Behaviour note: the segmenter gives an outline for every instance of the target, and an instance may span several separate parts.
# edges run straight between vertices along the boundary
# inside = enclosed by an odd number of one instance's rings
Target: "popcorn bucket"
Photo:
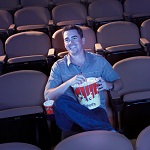
[[[97,84],[96,84],[99,80],[98,78],[90,77],[91,78],[87,78],[86,82],[85,82],[81,84],[76,84],[73,86],[72,86],[77,97],[80,104],[83,105],[89,109],[93,109],[98,107],[99,105],[100,107],[100,95],[98,90],[97,89]]]

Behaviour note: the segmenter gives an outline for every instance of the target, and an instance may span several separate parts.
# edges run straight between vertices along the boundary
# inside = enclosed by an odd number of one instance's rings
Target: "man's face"
[[[77,31],[73,29],[74,30],[65,31],[63,36],[64,40],[65,47],[69,52],[71,55],[76,55],[80,53],[82,50],[83,52],[83,45],[85,41],[85,39],[80,37],[80,36]]]

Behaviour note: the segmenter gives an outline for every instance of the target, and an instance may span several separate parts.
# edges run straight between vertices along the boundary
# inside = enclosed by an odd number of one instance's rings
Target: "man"
[[[83,36],[82,30],[78,26],[71,25],[64,27],[63,33],[63,37],[65,46],[69,53],[63,58],[57,61],[53,66],[51,70],[50,76],[45,89],[45,99],[55,99],[54,108],[54,113],[57,124],[61,130],[66,132],[75,131],[80,128],[84,131],[95,130],[104,130],[115,131],[110,124],[106,111],[105,101],[103,93],[103,90],[119,90],[122,88],[122,84],[121,80],[116,72],[112,68],[112,67],[102,56],[86,52],[83,48],[83,44],[85,43],[85,39]],[[97,90],[100,92],[101,101],[101,105],[96,108],[91,110],[82,105],[80,105],[73,91],[72,86],[76,84],[81,84],[86,81],[86,77],[94,77],[101,78],[97,84],[99,85]]]

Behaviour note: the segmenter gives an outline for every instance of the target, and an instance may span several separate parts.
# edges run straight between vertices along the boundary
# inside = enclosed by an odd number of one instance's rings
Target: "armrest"
[[[141,44],[144,48],[145,52],[146,52],[147,56],[150,56],[150,42],[145,38],[140,38],[140,42]]]
[[[1,57],[0,55],[0,64],[4,64],[6,61],[6,55],[2,55]]]
[[[48,52],[47,58],[48,64],[52,65],[56,60],[55,51],[55,49],[54,48],[50,48]]]
[[[140,41],[141,45],[145,47],[145,46],[149,46],[150,44],[150,42],[145,38],[140,38]]]
[[[124,17],[126,21],[132,21],[132,17],[129,13],[123,12],[123,17]]]
[[[86,20],[87,18],[87,23],[89,27],[93,28],[94,24],[94,19],[93,21],[92,17],[88,16],[87,16]]]
[[[122,133],[123,132],[121,118],[121,112],[123,111],[124,107],[124,103],[117,91],[109,91],[109,94],[112,106],[115,112],[116,117],[115,118],[117,123],[118,131],[118,132]]]
[[[109,93],[110,95],[111,103],[115,111],[122,111],[124,106],[124,103],[117,91],[110,91]]]
[[[6,55],[2,55],[1,57],[0,55],[0,75],[3,74],[5,68],[5,64],[7,57],[6,59]]]
[[[100,43],[96,43],[95,45],[95,49],[96,53],[101,55],[104,56],[105,54],[105,50],[103,49],[101,44]]]

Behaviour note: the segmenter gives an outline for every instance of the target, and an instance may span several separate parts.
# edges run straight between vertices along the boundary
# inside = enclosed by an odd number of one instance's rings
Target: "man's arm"
[[[63,94],[69,87],[74,85],[75,84],[81,84],[87,79],[82,75],[77,75],[73,77],[60,85],[54,88],[46,88],[45,90],[45,94],[44,92],[45,98],[46,100],[51,99],[55,100],[55,99]]]
[[[123,84],[121,79],[118,79],[112,82],[107,82],[101,78],[100,78],[99,82],[96,84],[99,84],[98,89],[99,91],[106,90],[116,90],[117,91],[122,89],[123,88]]]

